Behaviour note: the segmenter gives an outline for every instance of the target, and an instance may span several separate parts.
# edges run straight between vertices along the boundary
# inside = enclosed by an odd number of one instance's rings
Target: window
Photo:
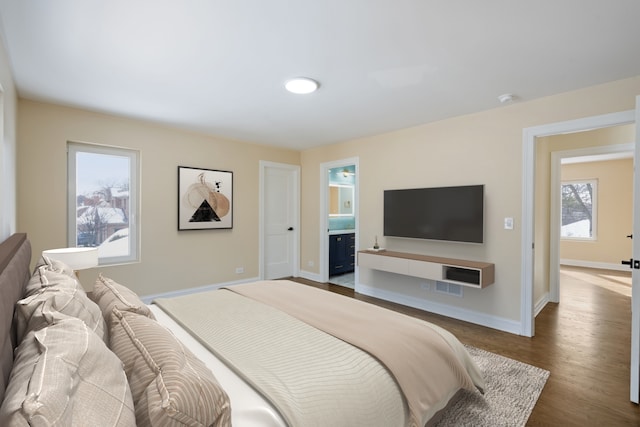
[[[570,239],[581,239],[596,240],[597,212],[596,206],[597,196],[597,180],[583,180],[581,181],[570,181],[562,182],[561,187],[561,238]]]
[[[69,142],[68,147],[68,243],[70,247],[78,246],[97,247],[100,265],[138,261],[138,211],[139,153],[133,150]]]

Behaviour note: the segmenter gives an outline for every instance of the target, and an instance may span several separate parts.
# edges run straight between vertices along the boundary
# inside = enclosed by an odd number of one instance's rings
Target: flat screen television
[[[384,235],[390,237],[399,237],[472,243],[483,243],[484,231],[484,185],[470,185],[462,186],[384,190]]]

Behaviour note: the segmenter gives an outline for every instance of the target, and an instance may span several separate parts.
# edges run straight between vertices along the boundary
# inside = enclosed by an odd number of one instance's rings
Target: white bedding
[[[274,407],[249,385],[239,377],[222,362],[165,313],[162,309],[153,304],[148,306],[156,317],[157,321],[166,327],[208,367],[213,373],[230,398],[231,404],[232,425],[244,427],[286,427],[286,424]]]
[[[461,388],[472,390],[485,388],[482,374],[460,342],[448,332],[428,323],[355,300],[348,300],[350,305],[345,308],[341,296],[283,281],[263,282],[235,286],[222,296],[218,291],[169,299],[160,299],[150,306],[160,323],[167,327],[209,367],[229,396],[233,424],[241,426],[272,426],[299,425],[313,419],[309,425],[337,425],[326,420],[340,421],[368,420],[364,425],[401,425],[422,426],[439,412]],[[390,382],[353,385],[347,381],[346,391],[334,389],[345,377],[374,380],[390,376],[388,370],[374,375],[337,374],[331,363],[328,371],[325,366],[310,368],[336,354],[351,354],[326,343],[308,351],[308,343],[324,342],[316,336],[310,337],[300,332],[290,335],[291,323],[281,321],[274,313],[279,313],[318,332],[322,331],[351,348],[360,348],[359,354],[375,354],[374,362],[377,367],[390,366],[394,368]],[[321,384],[332,385],[331,391],[321,395],[329,398],[318,399],[318,389],[310,395],[305,390],[288,387],[311,373],[321,372]],[[298,360],[289,358],[291,354],[311,355],[301,368],[289,369]],[[396,396],[400,399],[387,406],[387,400],[378,400],[379,395]],[[277,344],[271,338],[280,337],[285,329],[285,344]],[[402,379],[408,393],[398,388],[397,379]],[[365,405],[350,398],[365,395]],[[341,404],[344,408],[337,410],[340,405],[326,406],[328,401]],[[415,410],[407,409],[406,401],[412,402]],[[259,309],[249,303],[264,305],[265,310]],[[207,349],[221,354],[220,360]],[[242,304],[228,298],[242,298]],[[360,360],[351,366],[362,367]],[[385,359],[385,366],[375,360]],[[243,299],[242,291],[251,294]],[[314,418],[316,412],[324,415]],[[325,406],[315,404],[324,401]]]

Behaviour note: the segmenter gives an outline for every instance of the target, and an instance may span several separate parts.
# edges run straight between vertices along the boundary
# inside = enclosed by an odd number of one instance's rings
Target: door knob
[[[631,235],[627,235],[626,237],[632,239],[633,238],[633,234],[629,234]]]
[[[290,227],[286,230],[291,231],[295,230],[294,229],[293,227]]]

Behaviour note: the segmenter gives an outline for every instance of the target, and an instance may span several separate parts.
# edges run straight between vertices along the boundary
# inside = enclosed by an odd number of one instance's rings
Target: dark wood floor
[[[294,280],[379,305],[432,322],[451,331],[464,343],[471,345],[549,370],[551,375],[526,425],[533,426],[640,426],[640,407],[629,402],[630,330],[631,319],[630,306],[630,274],[617,272],[563,267],[561,275],[561,303],[548,304],[536,318],[536,336],[532,338],[522,337],[429,313],[415,309],[357,294],[348,288],[300,279]]]

